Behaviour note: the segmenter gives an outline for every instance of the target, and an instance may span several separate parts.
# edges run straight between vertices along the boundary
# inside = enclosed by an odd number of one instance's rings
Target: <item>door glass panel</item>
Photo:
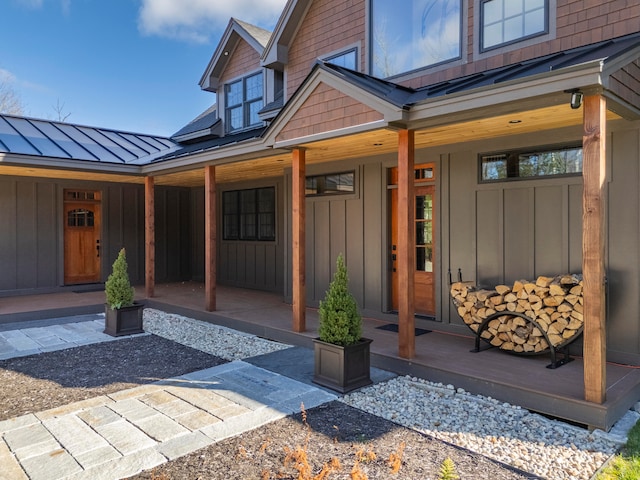
[[[416,222],[415,227],[416,237],[415,241],[416,247],[416,267],[417,271],[429,272],[433,272],[433,263],[432,259],[433,247],[433,227],[432,223],[433,213],[433,202],[432,195],[416,195]]]
[[[69,227],[94,227],[94,212],[84,209],[76,209],[68,212],[67,217],[67,223]]]

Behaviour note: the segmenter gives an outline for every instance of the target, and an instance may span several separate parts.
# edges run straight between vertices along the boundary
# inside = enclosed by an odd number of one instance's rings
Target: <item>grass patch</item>
[[[620,453],[616,455],[602,471],[597,475],[596,480],[635,480],[640,478],[640,420],[629,432],[627,442]]]

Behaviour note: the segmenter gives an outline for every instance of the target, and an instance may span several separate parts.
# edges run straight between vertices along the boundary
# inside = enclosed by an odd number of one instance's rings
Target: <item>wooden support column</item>
[[[412,358],[415,354],[415,292],[414,288],[415,280],[415,210],[414,187],[414,130],[401,130],[398,134],[398,201],[397,205],[398,231],[397,261],[396,266],[398,274],[398,289],[399,293],[398,304],[399,328],[399,356],[405,358]]]
[[[208,311],[216,311],[216,262],[217,240],[216,191],[215,166],[207,165],[205,168],[205,309]]]
[[[151,298],[154,296],[155,282],[155,186],[154,177],[148,175],[145,179],[145,294],[146,298]]]
[[[306,267],[305,252],[306,246],[305,225],[305,173],[306,169],[305,150],[297,148],[292,153],[292,276],[293,316],[293,332],[304,332],[306,328]]]
[[[583,349],[585,400],[600,404],[606,400],[606,351],[605,246],[606,178],[606,99],[598,94],[584,97],[583,126],[583,222],[582,240],[583,256],[582,265],[584,280],[584,345]]]

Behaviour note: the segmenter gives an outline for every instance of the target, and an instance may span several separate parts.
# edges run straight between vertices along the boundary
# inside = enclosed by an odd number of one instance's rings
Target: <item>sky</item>
[[[287,0],[0,0],[0,75],[22,102],[25,116],[55,120],[65,117],[67,122],[134,132],[170,136],[215,103],[215,93],[201,91],[198,83],[231,17],[272,30]]]

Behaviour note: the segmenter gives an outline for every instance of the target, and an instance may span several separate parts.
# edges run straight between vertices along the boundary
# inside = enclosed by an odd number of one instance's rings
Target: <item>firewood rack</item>
[[[519,312],[502,311],[491,315],[484,319],[474,334],[475,338],[475,347],[469,352],[476,353],[497,347],[490,344],[489,341],[481,336],[483,331],[487,330],[489,324],[492,320],[504,317],[518,317],[523,319],[534,327],[539,329],[548,345],[548,349],[538,352],[518,352],[503,350],[507,353],[520,356],[543,355],[549,352],[551,363],[545,367],[551,369],[556,369],[572,361],[569,351],[569,345],[582,335],[583,327],[580,327],[577,334],[570,338],[566,341],[554,346],[550,340],[546,332],[535,320],[524,314]],[[459,267],[458,272],[458,282],[463,282],[461,269]],[[449,284],[452,285],[451,271],[448,269],[449,280]],[[485,340],[484,348],[481,348],[481,339]]]

